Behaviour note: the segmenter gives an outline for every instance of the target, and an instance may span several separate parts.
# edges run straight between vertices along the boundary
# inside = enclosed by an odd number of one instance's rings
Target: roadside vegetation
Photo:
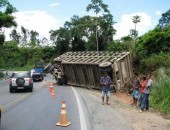
[[[151,94],[151,106],[156,109],[161,110],[159,111],[166,114],[170,114],[170,69],[162,68],[160,68],[153,73],[154,75],[155,81]]]
[[[0,79],[4,77],[4,74],[1,70],[0,73]]]
[[[91,16],[87,15],[80,17],[74,14],[70,19],[70,21],[66,21],[62,27],[50,31],[50,41],[44,37],[40,39],[39,37],[39,33],[33,30],[29,30],[22,26],[21,29],[21,33],[14,29],[11,32],[10,36],[11,40],[9,41],[5,41],[5,37],[2,31],[0,34],[0,68],[10,69],[15,70],[28,70],[34,67],[35,63],[41,60],[43,60],[45,63],[52,62],[53,58],[64,53],[68,51],[129,51],[132,53],[133,63],[134,70],[139,73],[143,74],[152,73],[154,76],[154,83],[151,96],[151,103],[152,107],[159,110],[164,113],[170,114],[170,70],[170,13],[170,9],[166,12],[162,14],[162,16],[158,22],[157,26],[153,29],[141,36],[138,36],[138,30],[137,32],[138,25],[143,19],[137,15],[132,17],[132,21],[135,27],[129,30],[129,35],[125,36],[118,40],[114,40],[114,36],[117,30],[114,29],[114,24],[116,23],[112,14],[108,9],[108,5],[104,4],[102,0],[93,0],[87,5],[86,12],[93,11],[95,15]],[[17,27],[17,22],[16,24],[15,19],[12,15],[12,13],[18,11],[6,0],[0,0],[0,10],[1,8],[0,17],[0,21],[2,21],[0,24],[0,29],[4,28]]]

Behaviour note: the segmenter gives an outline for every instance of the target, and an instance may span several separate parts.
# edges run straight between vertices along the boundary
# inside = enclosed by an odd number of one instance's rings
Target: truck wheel
[[[102,62],[104,63],[100,63],[99,66],[100,71],[106,71],[104,72],[111,71],[112,70],[112,66],[111,68],[112,63],[110,62]]]
[[[52,71],[54,68],[54,64],[53,66],[50,62],[44,69],[44,71],[48,73]]]

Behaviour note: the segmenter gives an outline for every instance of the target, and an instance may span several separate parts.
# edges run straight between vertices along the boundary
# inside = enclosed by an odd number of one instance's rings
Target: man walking
[[[104,101],[104,97],[106,97],[106,104],[109,105],[111,105],[109,103],[110,89],[111,79],[105,71],[104,76],[101,77],[100,82],[100,83],[102,87],[102,104],[104,105],[105,104]]]

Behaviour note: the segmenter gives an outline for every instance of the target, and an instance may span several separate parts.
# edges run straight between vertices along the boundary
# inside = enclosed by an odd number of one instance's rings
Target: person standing
[[[138,96],[139,98],[139,92],[140,80],[137,73],[133,74],[135,75],[134,80],[134,82],[132,87],[133,93],[132,94],[133,98],[133,102],[130,104],[133,105],[137,106]]]
[[[143,112],[144,109],[147,110],[149,109],[149,97],[151,90],[151,89],[153,82],[151,78],[151,75],[149,74],[147,75],[147,79],[146,88],[145,86],[143,98],[141,105],[141,109],[140,112]]]
[[[8,69],[5,74],[5,79],[8,79]]]
[[[105,102],[104,98],[106,97],[106,104],[109,105],[111,105],[109,103],[110,89],[110,85],[112,81],[111,80],[111,79],[105,71],[104,76],[103,75],[100,79],[100,83],[102,87],[102,104],[104,105],[105,104],[104,100]]]
[[[146,76],[143,76],[141,81],[140,84],[140,90],[139,103],[139,107],[141,107],[141,104],[143,100],[145,87],[146,87],[147,79],[146,81]]]
[[[57,81],[58,85],[61,85],[62,84],[61,80],[62,82],[61,78],[62,80],[62,73],[60,68],[58,68],[56,72],[57,72]]]

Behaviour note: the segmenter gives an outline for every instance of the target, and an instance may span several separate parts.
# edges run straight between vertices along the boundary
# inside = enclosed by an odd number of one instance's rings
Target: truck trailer
[[[67,84],[91,89],[101,89],[100,82],[100,78],[104,72],[107,72],[108,74],[111,78],[113,83],[111,86],[119,90],[133,77],[132,62],[131,56],[130,52],[116,52],[98,51],[100,52],[94,51],[87,51],[85,52],[68,52],[55,58],[54,60],[55,64],[59,64],[62,68],[64,74],[67,79]],[[55,69],[55,65],[50,64],[45,68],[47,69],[48,67],[48,70],[52,71]]]

